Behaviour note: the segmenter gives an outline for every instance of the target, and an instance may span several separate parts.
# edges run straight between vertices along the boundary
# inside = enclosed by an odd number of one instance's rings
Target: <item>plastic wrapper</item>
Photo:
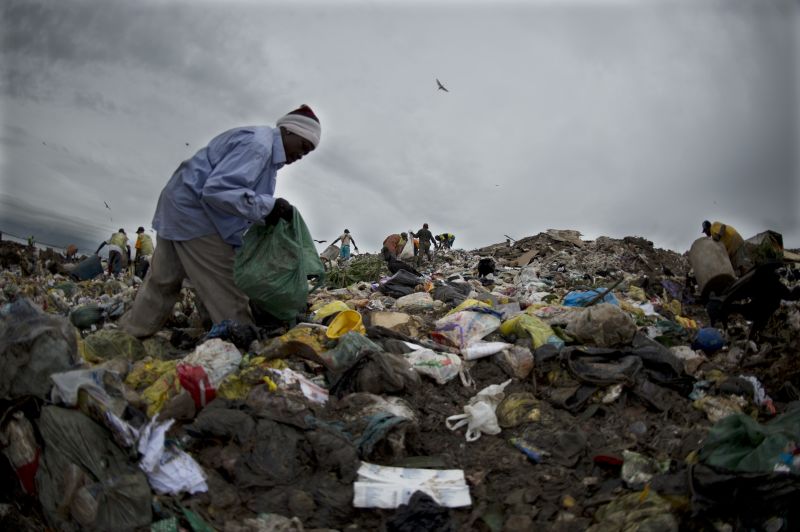
[[[384,466],[362,462],[358,470],[358,477],[353,487],[354,494],[353,506],[357,508],[382,508],[387,509],[396,508],[402,504],[407,504],[414,492],[423,491],[434,499],[438,504],[448,507],[462,507],[472,505],[469,490],[462,470],[441,470],[404,468]]]

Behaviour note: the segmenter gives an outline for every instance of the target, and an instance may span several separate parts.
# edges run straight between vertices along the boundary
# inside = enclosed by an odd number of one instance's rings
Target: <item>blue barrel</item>
[[[76,265],[69,275],[76,281],[90,280],[103,273],[103,269],[99,255],[91,255]]]

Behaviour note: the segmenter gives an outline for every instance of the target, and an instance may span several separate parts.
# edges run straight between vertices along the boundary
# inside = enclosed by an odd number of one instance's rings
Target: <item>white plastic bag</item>
[[[505,397],[504,389],[512,381],[510,379],[501,384],[491,385],[477,393],[464,408],[465,413],[448,417],[445,422],[448,429],[456,430],[466,424],[467,428],[465,436],[468,442],[476,441],[483,433],[495,435],[501,432],[496,415],[496,408]]]
[[[441,343],[461,348],[477,342],[500,327],[502,321],[496,316],[489,313],[465,310],[445,316],[435,322],[435,330],[431,336]]]
[[[194,352],[182,359],[176,368],[177,374],[182,387],[191,395],[197,408],[202,408],[216,397],[216,389],[227,376],[237,370],[242,358],[241,354],[234,344],[215,338],[207,341],[197,346]]]
[[[107,395],[103,382],[106,369],[102,368],[91,368],[87,369],[80,369],[50,374],[53,385],[51,392],[51,401],[54,403],[61,403],[74,408],[78,402],[78,393],[81,388],[90,389],[96,392],[98,396],[106,397]]]
[[[426,375],[434,379],[438,384],[444,384],[458,375],[462,368],[462,361],[459,356],[451,353],[438,353],[429,349],[423,348],[411,352],[404,355],[411,365],[414,370],[421,374]]]
[[[413,242],[413,238],[410,232],[408,232],[408,238],[403,248],[399,254],[398,258],[402,260],[411,259],[415,256],[413,251],[414,247]]]

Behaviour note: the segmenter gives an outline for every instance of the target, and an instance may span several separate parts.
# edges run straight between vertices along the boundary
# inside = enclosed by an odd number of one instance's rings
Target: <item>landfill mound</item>
[[[789,299],[765,306],[756,294],[727,309],[713,324],[687,255],[657,248],[643,237],[583,241],[575,230],[552,230],[475,250],[438,251],[431,262],[385,263],[381,256],[364,254],[328,272],[328,285],[309,293],[307,311],[295,324],[266,319],[253,326],[229,322],[208,324],[190,287],[185,287],[163,331],[141,342],[116,327],[117,319],[129,308],[142,281],[129,273],[81,280],[90,256],[71,262],[56,253],[43,253],[12,243],[0,242],[0,444],[6,459],[1,461],[0,526],[8,530],[217,530],[229,532],[280,530],[682,530],[797,529],[800,488],[800,317],[798,269],[788,260],[740,283],[776,288]]]

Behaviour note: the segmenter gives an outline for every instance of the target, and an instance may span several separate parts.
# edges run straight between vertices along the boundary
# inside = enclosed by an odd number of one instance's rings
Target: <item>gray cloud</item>
[[[552,228],[577,228],[589,237],[639,235],[679,251],[689,248],[703,218],[724,219],[747,236],[770,227],[783,232],[789,245],[800,246],[798,163],[798,5],[788,0],[581,2],[407,4],[395,3],[328,5],[247,2],[163,3],[145,2],[38,2],[10,0],[1,4],[2,46],[0,53],[3,193],[49,211],[49,223],[75,216],[101,224],[110,223],[101,201],[113,199],[115,225],[148,225],[159,192],[177,164],[221,131],[241,124],[270,123],[301,102],[313,105],[323,122],[323,142],[315,154],[279,174],[278,192],[302,207],[314,234],[336,233],[347,224],[365,249],[377,249],[385,234],[430,222],[435,230],[456,232],[460,244],[471,248]],[[451,89],[450,94],[435,90],[436,76]]]

